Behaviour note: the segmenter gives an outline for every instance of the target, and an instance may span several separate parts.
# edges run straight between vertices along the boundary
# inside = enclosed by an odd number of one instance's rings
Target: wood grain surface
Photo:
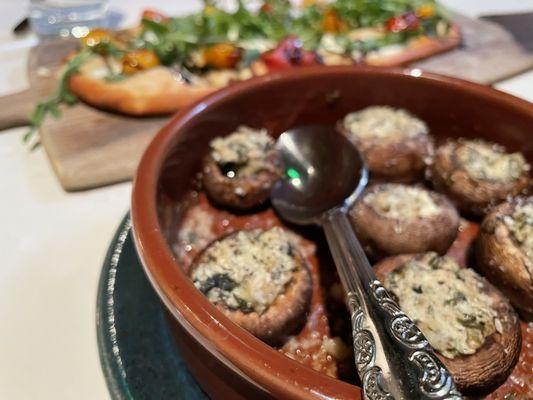
[[[499,25],[495,23],[479,19],[472,19],[456,15],[455,20],[460,27],[463,40],[462,45],[456,49],[413,64],[413,66],[429,71],[460,78],[484,84],[491,84],[497,82],[533,68],[533,53],[527,51],[519,44],[515,40],[512,35]]]
[[[93,108],[82,103],[70,107],[66,106],[62,107],[62,115],[60,119],[48,118],[40,129],[41,142],[62,185],[67,190],[81,190],[131,179],[142,153],[152,137],[164,124],[169,118],[135,118],[111,113]],[[51,93],[55,90],[62,60],[72,51],[77,48],[77,41],[54,41],[35,47],[30,53],[28,69],[31,87],[36,87],[39,93]]]
[[[48,118],[40,129],[41,140],[60,182],[65,190],[81,190],[131,179],[144,149],[152,137],[169,118],[134,118],[101,111],[81,103],[71,107],[63,107],[63,113],[60,119]],[[504,79],[533,67],[533,54],[526,51],[514,41],[512,35],[495,23],[457,16],[456,19],[462,31],[463,43],[458,49],[412,64],[413,67],[488,84]],[[62,60],[77,47],[76,41],[59,40],[41,44],[30,51],[28,66],[30,88],[24,92],[0,98],[0,129],[26,124],[29,113],[36,102],[43,99],[55,90]]]

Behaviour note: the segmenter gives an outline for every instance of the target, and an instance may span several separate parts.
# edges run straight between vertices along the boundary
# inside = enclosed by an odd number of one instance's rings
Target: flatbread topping
[[[173,18],[152,10],[144,10],[139,27],[115,32],[98,28],[91,30],[80,41],[80,51],[68,59],[61,75],[57,93],[39,104],[32,115],[31,126],[33,133],[48,114],[59,115],[58,107],[62,104],[73,104],[78,98],[94,106],[131,115],[151,115],[170,114],[182,107],[229,83],[285,68],[319,65],[364,63],[374,65],[394,66],[449,49],[459,44],[459,32],[452,24],[443,8],[433,0],[424,1],[386,0],[378,2],[359,2],[356,6],[352,0],[312,1],[299,6],[285,0],[265,0],[257,7],[238,0],[237,7],[225,7],[224,2],[205,1],[202,11]],[[81,68],[92,55],[101,59],[101,63],[92,68]],[[142,89],[157,81],[151,97]],[[155,74],[146,74],[152,70],[160,70]],[[139,81],[149,82],[138,87]],[[133,79],[139,74],[142,79]]]

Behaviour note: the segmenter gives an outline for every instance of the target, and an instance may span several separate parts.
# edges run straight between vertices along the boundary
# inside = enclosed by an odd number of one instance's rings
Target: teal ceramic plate
[[[103,267],[98,290],[97,307],[97,330],[100,359],[112,399],[174,399],[200,400],[208,399],[189,372],[175,345],[168,325],[164,308],[148,281],[143,271],[132,240],[130,219],[128,214],[122,222],[109,248]]]

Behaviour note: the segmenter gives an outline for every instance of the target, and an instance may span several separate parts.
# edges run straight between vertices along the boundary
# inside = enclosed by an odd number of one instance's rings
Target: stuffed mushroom
[[[204,158],[203,184],[208,195],[215,202],[223,206],[238,209],[248,209],[261,204],[267,200],[272,186],[281,175],[281,157],[275,147],[274,139],[264,130],[257,130],[242,126],[233,133],[225,137],[216,138],[210,142],[210,153]]]
[[[418,186],[411,186],[400,184],[389,183],[387,184],[376,184],[367,189],[350,211],[350,216],[358,236],[370,257],[376,258],[382,255],[390,255],[406,253],[415,253],[433,250],[439,253],[445,253],[456,237],[460,220],[458,212],[448,199],[443,195]]]
[[[489,207],[503,201],[509,196],[514,196],[527,189],[530,183],[529,173],[530,167],[521,153],[507,153],[502,146],[481,140],[468,140],[461,139],[449,141],[439,148],[435,153],[434,161],[429,170],[429,176],[436,190],[444,192],[453,200],[462,211],[476,215],[482,215],[486,213]]]
[[[284,336],[291,333],[305,322],[306,312],[309,307],[312,291],[312,280],[309,269],[304,259],[295,246],[289,234],[281,228],[275,227],[268,230],[242,230],[216,241],[198,255],[189,273],[196,287],[214,304],[236,323],[257,337],[271,344],[279,343]]]
[[[452,258],[430,252],[416,255],[402,255],[388,258],[375,265],[377,275],[405,313],[415,322],[442,361],[452,374],[457,387],[463,394],[476,395],[488,393],[505,381],[516,363],[520,352],[521,336],[518,316],[504,296],[487,281],[469,268],[460,268]]]
[[[373,179],[400,182],[410,182],[422,178],[428,159],[433,155],[433,139],[429,136],[427,125],[421,120],[402,109],[396,109],[386,106],[371,106],[359,111],[353,112],[345,116],[338,124],[339,129],[353,141],[361,152]]]
[[[501,204],[492,210],[484,219],[481,225],[480,233],[476,242],[476,260],[477,268],[496,286],[506,294],[516,308],[520,310],[528,320],[533,320],[533,197],[519,198]]]

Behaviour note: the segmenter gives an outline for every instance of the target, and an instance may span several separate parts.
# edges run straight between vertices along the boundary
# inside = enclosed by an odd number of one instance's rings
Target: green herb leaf
[[[30,117],[30,126],[29,130],[23,137],[23,142],[27,143],[37,131],[49,113],[57,119],[61,114],[59,107],[62,103],[72,105],[77,101],[77,97],[72,93],[69,87],[69,77],[78,72],[80,68],[92,54],[92,50],[88,48],[84,48],[67,62],[59,80],[58,90],[45,101],[38,103]]]

